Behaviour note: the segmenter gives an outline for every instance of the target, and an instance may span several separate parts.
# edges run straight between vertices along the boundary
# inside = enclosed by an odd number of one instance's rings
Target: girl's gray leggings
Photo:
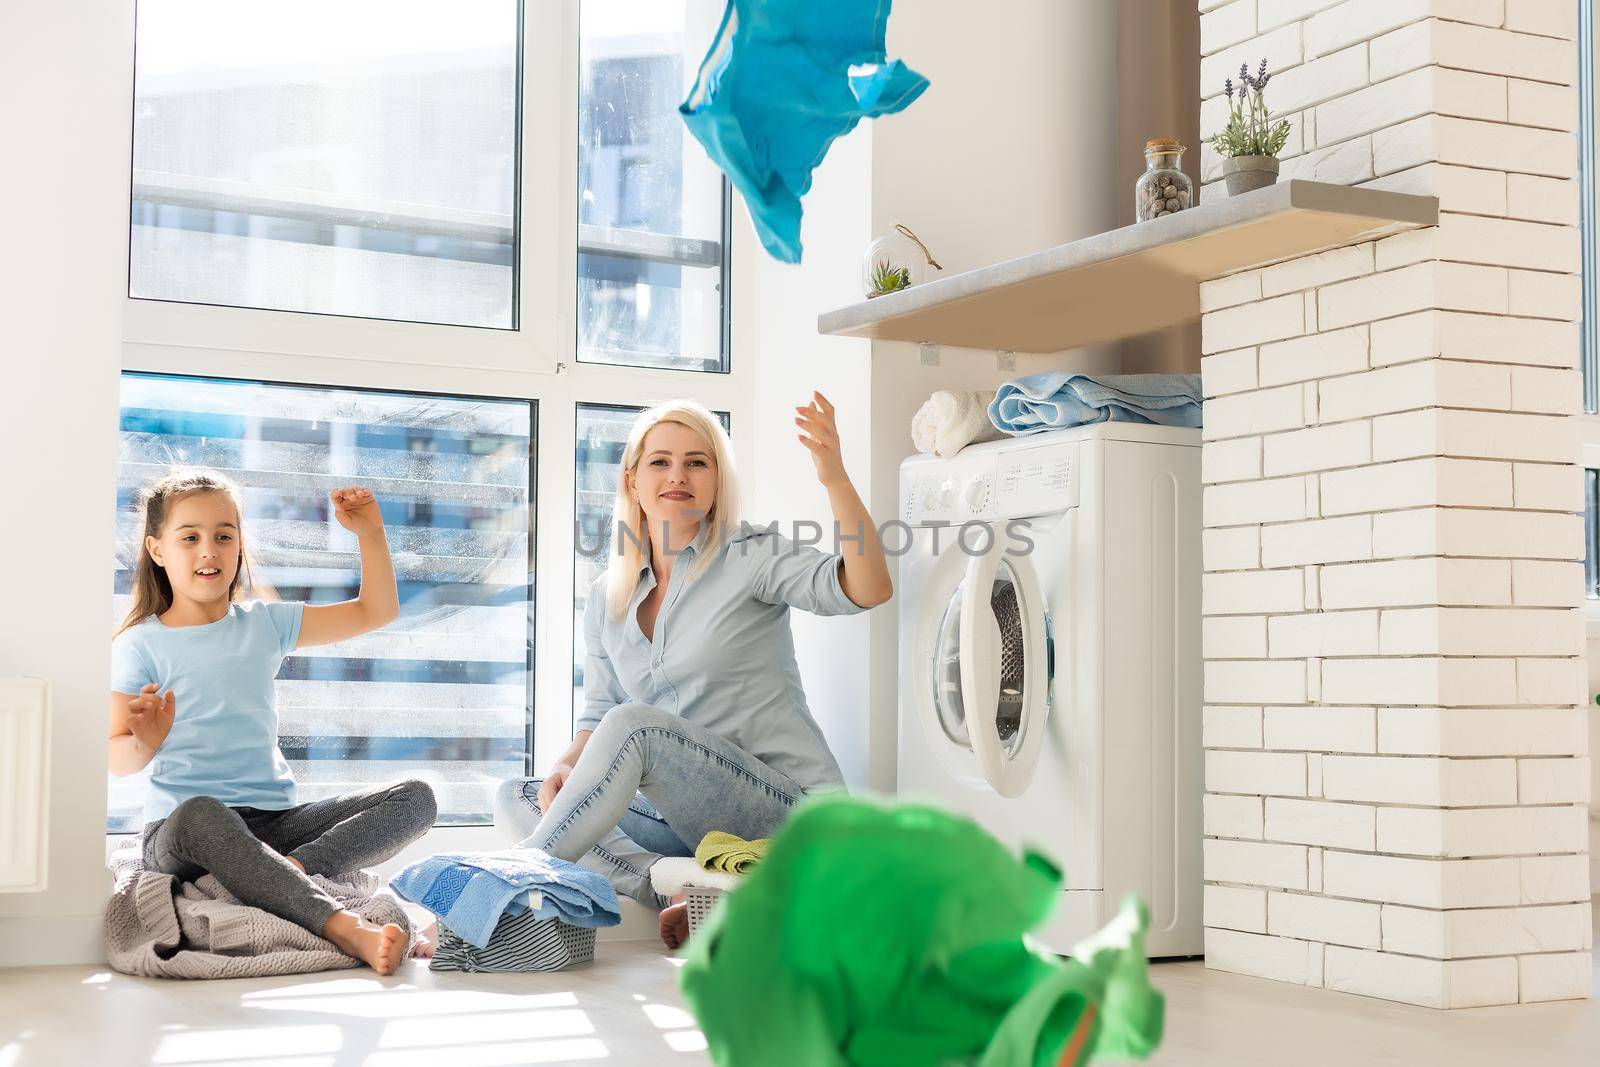
[[[340,905],[306,875],[330,876],[358,870],[390,858],[433,826],[437,805],[430,786],[420,780],[408,780],[280,810],[227,806],[212,797],[195,797],[181,803],[169,816],[143,828],[143,867],[192,882],[207,872],[241,901],[294,922],[318,935]],[[291,856],[305,866],[304,875],[285,859]]]

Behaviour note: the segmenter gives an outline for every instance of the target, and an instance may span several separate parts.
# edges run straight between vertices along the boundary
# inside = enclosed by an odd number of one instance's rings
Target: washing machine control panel
[[[1077,485],[1073,475],[1075,451],[1050,448],[1040,448],[1003,457],[999,465],[994,496],[994,510],[999,517],[1010,518],[1044,514],[1065,509],[1076,504]]]
[[[1077,484],[1073,476],[1075,450],[1056,447],[1044,447],[984,456],[962,457],[907,473],[902,485],[901,519],[909,524],[954,523],[1041,515],[1075,505]]]
[[[958,521],[971,516],[969,475],[959,475],[949,469],[908,480],[903,486],[902,520],[912,524],[948,521]]]

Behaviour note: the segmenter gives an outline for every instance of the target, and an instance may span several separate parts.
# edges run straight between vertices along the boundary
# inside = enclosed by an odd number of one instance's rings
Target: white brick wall
[[[1576,440],[1580,247],[1576,190],[1576,0],[1202,0],[1202,135],[1226,121],[1222,81],[1266,57],[1275,72],[1268,103],[1294,124],[1281,174],[1439,197],[1440,225],[1238,273],[1202,284],[1204,543],[1207,949],[1210,967],[1443,1008],[1587,996],[1592,952],[1586,848],[1590,769],[1585,717],[1582,486]],[[1220,196],[1220,158],[1204,150],[1202,199]]]

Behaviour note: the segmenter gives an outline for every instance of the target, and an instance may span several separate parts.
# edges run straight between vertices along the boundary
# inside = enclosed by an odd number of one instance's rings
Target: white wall
[[[88,0],[70,4],[6,4],[0,13],[0,130],[0,142],[8,146],[7,165],[0,168],[0,202],[8,205],[6,256],[0,258],[0,314],[7,328],[0,352],[0,455],[7,456],[4,521],[0,521],[0,554],[9,570],[0,602],[0,674],[39,676],[50,681],[54,707],[48,891],[0,897],[0,963],[86,961],[100,959],[99,930],[109,882],[103,864],[110,554],[113,537],[118,381],[127,225],[133,9],[121,0]]]
[[[872,221],[876,233],[888,232],[897,221],[908,225],[927,242],[949,274],[1033,252],[1114,226],[1119,192],[1115,187],[1115,0],[1007,0],[1002,16],[964,0],[906,0],[896,5],[889,26],[888,51],[928,77],[930,88],[906,112],[877,121],[873,132]]]
[[[736,425],[734,434],[754,446],[740,455],[746,517],[758,523],[778,520],[787,535],[794,520],[815,520],[826,530],[820,549],[832,552],[831,513],[809,452],[798,441],[792,408],[809,402],[814,389],[835,403],[846,464],[864,500],[870,491],[868,375],[868,342],[817,336],[817,311],[854,300],[859,255],[869,239],[866,187],[869,174],[872,129],[865,123],[835,145],[815,176],[804,206],[802,263],[782,264],[763,252],[740,200],[736,208],[733,360],[752,360],[756,369],[753,403],[757,424],[746,434]],[[852,787],[867,783],[866,637],[871,616],[821,618],[798,612],[792,615],[797,654],[811,707]]]
[[[1264,53],[1284,76],[1271,87],[1294,124],[1282,174],[1438,196],[1439,225],[1232,275],[1200,285],[1206,402],[1202,478],[1205,483],[1205,949],[1208,968],[1449,1009],[1588,997],[1593,969],[1586,803],[1590,798],[1583,649],[1581,481],[1577,447],[1579,242],[1574,142],[1577,3],[1408,5],[1324,0],[1281,8],[1201,0],[1203,127],[1211,130],[1228,108],[1217,81]],[[1418,85],[1428,86],[1414,106],[1399,103]]]
[[[918,0],[898,5],[890,25],[889,51],[930,77],[930,88],[908,111],[873,124],[871,231],[883,235],[902,222],[923,237],[948,275],[1115,228],[1120,191],[1115,184],[1115,0],[1013,0],[999,19],[962,0]],[[1014,370],[1000,370],[994,353],[945,347],[937,367],[924,367],[916,345],[873,341],[871,359],[872,456],[870,508],[881,522],[897,514],[898,466],[911,453],[910,418],[933,391],[941,389],[994,389],[1009,377],[1057,367],[1112,372],[1120,367],[1115,346],[1099,346],[1050,355],[1016,355]],[[895,610],[882,610],[873,617],[870,781],[880,790],[894,787],[897,719],[897,622]]]
[[[899,462],[911,453],[909,419],[934,390],[946,388],[993,389],[1007,377],[1065,363],[1087,369],[1116,369],[1116,354],[1103,348],[1050,356],[1017,356],[1015,371],[998,371],[993,353],[946,348],[937,367],[923,367],[916,346],[817,335],[817,314],[859,300],[859,260],[870,240],[903,222],[921,235],[950,274],[1114,227],[1116,196],[1110,155],[1115,137],[1114,0],[1021,0],[1009,6],[1005,20],[987,19],[959,0],[918,0],[895,7],[887,50],[930,78],[930,88],[906,111],[865,124],[833,146],[806,198],[802,264],[783,266],[760,252],[741,210],[734,297],[735,358],[756,358],[758,369],[754,407],[762,419],[751,455],[742,456],[749,516],[828,521],[827,499],[816,483],[809,455],[794,441],[789,409],[818,387],[838,404],[847,466],[877,522],[896,515]],[[793,625],[808,697],[851,786],[894,789],[897,718],[897,602],[862,617],[821,620],[797,614]]]

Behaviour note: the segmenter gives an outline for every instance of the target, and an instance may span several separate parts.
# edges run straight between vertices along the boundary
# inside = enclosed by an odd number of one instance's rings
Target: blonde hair
[[[147,538],[159,538],[174,505],[186,498],[207,493],[222,493],[234,505],[239,522],[240,557],[238,568],[228,587],[228,600],[239,601],[245,592],[254,590],[250,557],[243,533],[243,502],[239,486],[224,476],[205,468],[175,468],[148,484],[141,493],[138,506],[142,517],[140,538],[136,549],[137,559],[133,566],[132,607],[116,631],[117,635],[152,616],[163,614],[173,605],[173,593],[171,583],[164,569],[155,563],[148,549]]]
[[[616,548],[606,571],[607,600],[610,617],[621,619],[639,582],[640,569],[648,559],[650,535],[643,509],[628,489],[628,475],[636,473],[647,433],[664,421],[684,425],[708,442],[716,459],[718,478],[715,498],[709,513],[701,518],[701,535],[711,530],[686,577],[691,580],[708,565],[718,549],[740,524],[740,491],[731,443],[719,419],[711,411],[696,401],[682,399],[665,402],[640,413],[632,426],[621,458],[616,499],[613,506],[613,538]]]

